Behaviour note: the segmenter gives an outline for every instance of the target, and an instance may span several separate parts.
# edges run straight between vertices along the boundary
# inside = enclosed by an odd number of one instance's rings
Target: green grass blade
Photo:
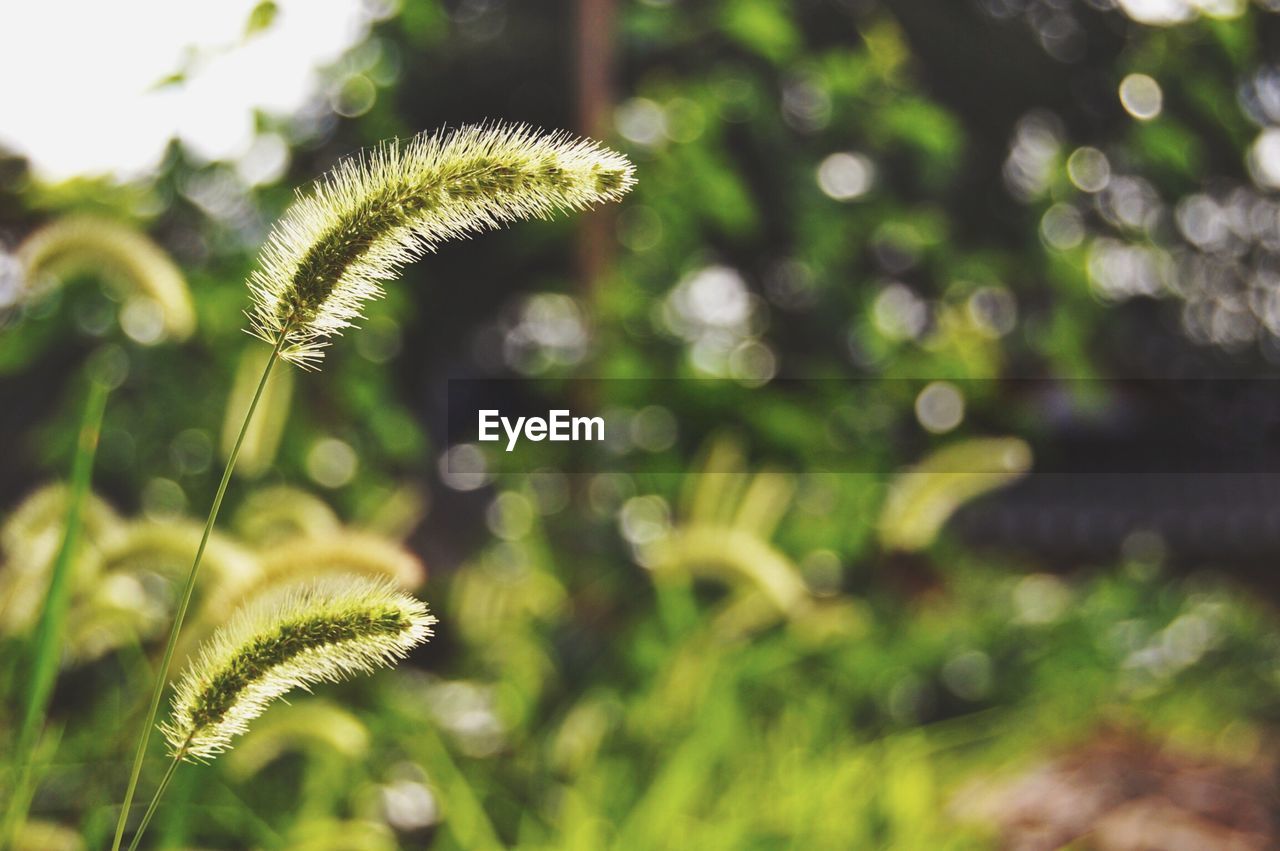
[[[0,828],[0,849],[9,847],[16,831],[25,819],[35,773],[32,754],[42,728],[60,663],[61,640],[70,597],[69,573],[78,544],[83,508],[89,489],[94,461],[110,386],[107,382],[97,378],[90,380],[89,391],[79,432],[73,464],[64,535],[51,571],[49,586],[34,634],[25,704],[21,724],[13,752],[16,777],[8,811]]]

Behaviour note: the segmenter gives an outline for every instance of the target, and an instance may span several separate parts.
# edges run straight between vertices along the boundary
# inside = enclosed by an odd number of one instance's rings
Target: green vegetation
[[[1280,78],[1270,46],[1280,21],[1265,2],[938,0],[616,2],[613,103],[577,94],[574,15],[510,2],[406,0],[379,13],[366,40],[324,73],[322,88],[341,117],[257,115],[255,134],[285,141],[283,172],[260,181],[174,144],[156,174],[124,186],[90,177],[49,184],[15,158],[1,160],[0,359],[6,460],[0,467],[0,734],[1,843],[20,849],[100,849],[133,837],[152,791],[165,789],[138,847],[342,849],[977,849],[1019,844],[1122,849],[1138,823],[1157,848],[1171,824],[1189,847],[1274,847],[1271,743],[1280,711],[1272,535],[1250,533],[1275,511],[1260,475],[1195,480],[1035,476],[1133,449],[1099,439],[1141,419],[1145,397],[1081,379],[1273,374],[1280,330]],[[255,638],[253,679],[277,685],[252,700],[229,753],[186,767],[143,742],[132,817],[120,821],[134,749],[151,711],[181,755],[202,683],[178,688],[186,715],[170,716],[173,681],[238,610],[303,580],[328,589],[349,574],[394,602],[325,632],[367,641],[406,622],[387,613],[422,598],[441,622],[395,669],[272,698],[318,678],[290,668],[317,626]],[[496,474],[441,429],[449,378],[532,378],[610,422],[609,468],[580,472],[524,440]],[[492,126],[462,135],[468,163],[443,195],[434,186],[447,143],[423,139],[341,170],[272,237],[295,194],[352,152],[431,129],[497,119],[548,128],[583,124],[621,155]],[[1233,408],[1218,421],[1225,443],[1265,443],[1270,413]],[[478,234],[482,227],[622,196],[630,160],[636,183],[618,207]],[[478,197],[477,169],[510,198],[536,182],[537,197],[506,211]],[[290,10],[261,2],[244,26],[246,40],[282,25]],[[244,334],[245,314],[281,355],[323,371],[293,370]],[[1231,790],[1231,806],[1196,808],[1195,783]],[[1172,454],[1171,427],[1136,439]],[[202,521],[214,493],[223,516],[211,533]],[[1129,784],[1090,779],[1097,764]],[[411,180],[378,182],[408,162]]]

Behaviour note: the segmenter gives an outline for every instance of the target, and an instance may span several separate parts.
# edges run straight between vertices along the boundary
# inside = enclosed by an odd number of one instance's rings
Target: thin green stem
[[[88,494],[96,450],[110,387],[107,382],[95,377],[90,380],[89,393],[80,427],[72,469],[63,537],[50,574],[49,586],[35,631],[29,683],[23,716],[13,753],[17,774],[8,809],[0,829],[0,849],[11,845],[18,828],[25,819],[35,772],[35,762],[32,755],[43,726],[60,662],[61,639],[70,597],[71,586],[69,576],[78,544],[84,504]]]
[[[234,469],[235,464],[256,409],[262,397],[274,365],[278,359],[287,337],[286,328],[277,340],[268,360],[229,457],[211,507],[194,560],[183,589],[161,662],[157,672],[149,706],[137,746],[129,782],[117,823],[112,851],[119,851],[144,761],[148,744],[168,678],[170,667],[181,628],[192,597],[199,568]]]
[[[152,798],[129,847],[128,851],[136,851],[143,835],[159,805],[160,800],[171,781],[183,757],[190,742],[190,736],[187,741],[174,755],[157,789]]]

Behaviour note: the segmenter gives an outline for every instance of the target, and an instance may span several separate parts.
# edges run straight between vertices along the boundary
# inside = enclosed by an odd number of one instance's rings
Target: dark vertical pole
[[[583,134],[597,138],[607,137],[613,97],[612,82],[614,51],[615,0],[577,0],[577,51],[576,62],[579,129]],[[612,260],[612,215],[602,210],[583,218],[579,231],[577,269],[581,287],[590,308],[590,296],[595,285],[606,273]]]

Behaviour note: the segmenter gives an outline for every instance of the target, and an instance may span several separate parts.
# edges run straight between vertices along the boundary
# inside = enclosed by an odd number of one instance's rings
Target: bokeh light
[[[1121,82],[1119,89],[1120,100],[1126,111],[1139,120],[1150,120],[1160,115],[1163,105],[1163,93],[1158,83],[1150,76],[1138,73],[1126,75]]]

